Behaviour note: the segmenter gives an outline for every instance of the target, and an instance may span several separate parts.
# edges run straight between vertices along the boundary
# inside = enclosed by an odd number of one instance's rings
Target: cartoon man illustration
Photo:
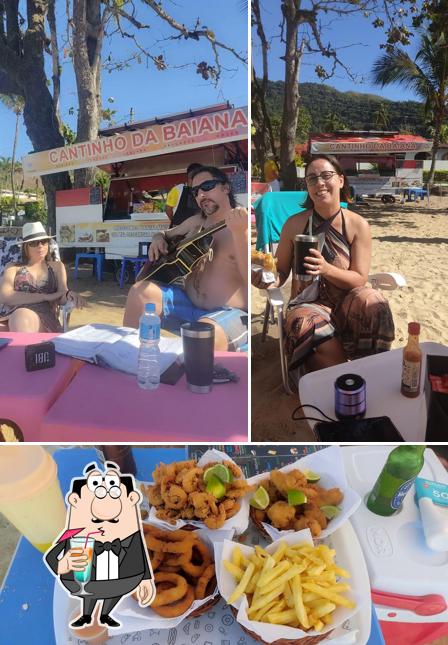
[[[141,606],[148,606],[155,597],[155,588],[151,566],[143,538],[139,508],[142,496],[134,487],[134,477],[120,473],[117,465],[106,461],[104,473],[93,462],[84,469],[85,478],[72,479],[71,489],[66,498],[68,509],[67,529],[52,548],[44,555],[47,565],[70,593],[83,599],[82,615],[72,623],[71,627],[80,627],[92,623],[92,614],[98,601],[102,601],[99,622],[113,628],[121,627],[120,623],[112,618],[110,614],[122,598],[137,590],[137,595]],[[76,580],[89,577],[78,572],[87,572],[91,565],[90,580],[83,585]],[[86,548],[88,535],[94,538],[93,551]],[[82,546],[75,549],[70,541],[75,535]]]

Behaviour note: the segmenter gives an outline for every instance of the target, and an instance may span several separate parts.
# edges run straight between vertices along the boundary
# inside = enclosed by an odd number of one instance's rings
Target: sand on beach
[[[372,259],[370,273],[381,272],[395,272],[404,275],[408,286],[398,290],[383,292],[389,302],[395,322],[395,339],[392,348],[402,347],[407,342],[407,325],[409,321],[418,321],[421,326],[420,341],[434,341],[448,345],[448,300],[447,296],[448,272],[448,197],[431,197],[429,206],[426,200],[415,203],[385,205],[378,199],[369,199],[366,205],[358,204],[352,209],[366,218],[371,227],[372,239]],[[289,396],[283,391],[278,352],[278,341],[272,326],[265,343],[261,343],[261,333],[265,299],[258,289],[252,289],[252,441],[313,441],[313,435],[306,421],[293,421],[290,416],[300,403],[298,396]],[[283,289],[287,299],[289,292],[289,285]]]

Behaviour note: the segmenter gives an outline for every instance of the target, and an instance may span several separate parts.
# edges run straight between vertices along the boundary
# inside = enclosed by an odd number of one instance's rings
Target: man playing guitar
[[[147,302],[155,303],[157,313],[164,319],[173,318],[181,323],[198,321],[212,323],[215,328],[215,349],[235,351],[247,343],[248,269],[247,263],[248,247],[248,210],[237,206],[226,174],[217,168],[205,165],[195,171],[192,180],[192,190],[201,211],[170,230],[154,235],[148,254],[150,262],[168,253],[168,241],[178,236],[188,236],[223,220],[227,225],[214,234],[212,252],[209,257],[196,264],[190,274],[186,276],[183,287],[142,280],[132,286],[128,295],[123,325],[138,328],[139,319]]]

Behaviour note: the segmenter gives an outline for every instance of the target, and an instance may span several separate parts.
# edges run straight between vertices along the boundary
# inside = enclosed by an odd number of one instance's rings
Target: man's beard
[[[204,199],[205,203],[201,206],[201,210],[203,214],[207,217],[211,216],[212,215],[217,212],[220,208],[218,204],[210,200],[205,201]]]

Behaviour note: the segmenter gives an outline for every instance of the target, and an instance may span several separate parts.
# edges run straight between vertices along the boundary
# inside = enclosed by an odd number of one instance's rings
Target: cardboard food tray
[[[144,645],[182,645],[186,642],[193,642],[198,645],[256,645],[257,641],[245,634],[234,618],[229,607],[222,598],[220,602],[199,618],[185,619],[176,628],[162,629],[149,628],[146,621],[141,618],[137,624],[136,619],[132,620],[133,625],[130,630],[125,621],[120,630],[111,630],[108,645],[119,645],[125,642],[138,642]],[[370,636],[371,622],[371,613],[370,590],[364,561],[357,537],[350,523],[346,522],[326,543],[333,544],[339,550],[341,544],[352,560],[349,566],[354,581],[362,580],[363,594],[367,596],[359,611],[340,628],[334,631],[331,637],[321,642],[330,645],[366,645]],[[65,592],[57,581],[55,581],[53,604],[54,628],[56,645],[85,645],[85,641],[71,636],[68,627],[68,618],[79,602]],[[252,527],[245,535],[245,544],[260,544],[260,535]]]

